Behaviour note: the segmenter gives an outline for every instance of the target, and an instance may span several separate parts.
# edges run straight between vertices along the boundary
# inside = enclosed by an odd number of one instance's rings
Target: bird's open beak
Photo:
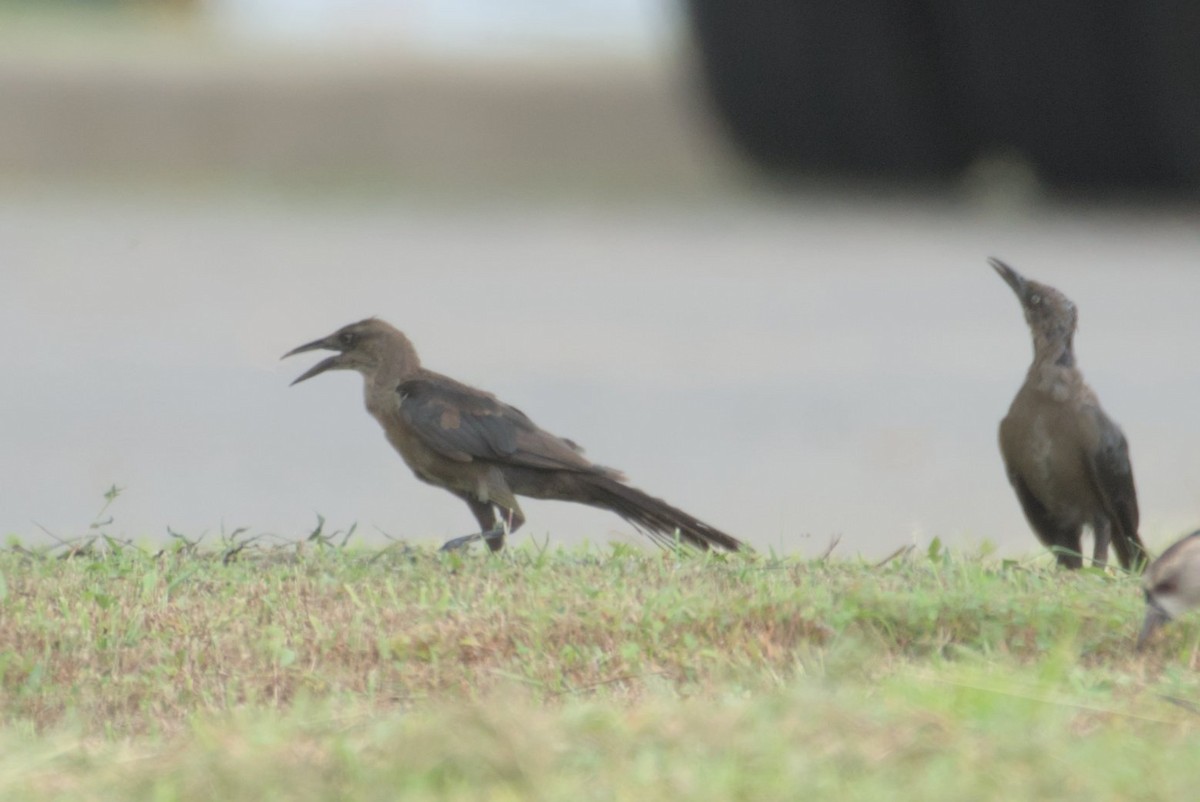
[[[1142,651],[1152,634],[1165,623],[1170,620],[1168,615],[1161,609],[1157,606],[1151,605],[1147,609],[1143,624],[1139,634],[1136,647],[1138,651]]]
[[[338,353],[322,360],[291,382],[292,386],[329,370],[341,367],[343,354]],[[293,349],[282,356],[281,360],[297,354],[315,350],[340,350],[333,337],[326,337],[305,344]]]
[[[989,258],[988,262],[1013,290],[1019,298],[1024,298],[1027,280],[1011,267],[996,258]]]

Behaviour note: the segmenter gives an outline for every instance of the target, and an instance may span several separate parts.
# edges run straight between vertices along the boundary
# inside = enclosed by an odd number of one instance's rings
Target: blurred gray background
[[[1130,441],[1147,542],[1156,549],[1200,523],[1200,314],[1200,213],[1189,203],[1052,201],[1020,163],[984,161],[950,190],[926,191],[815,180],[782,192],[764,183],[726,147],[699,88],[680,11],[666,0],[574,0],[560,3],[427,0],[223,0],[207,3],[0,4],[0,332],[6,345],[0,396],[0,533],[35,542],[85,532],[110,483],[123,487],[109,531],[142,540],[244,527],[302,538],[321,513],[335,526],[429,543],[473,530],[473,519],[461,502],[414,479],[363,410],[358,376],[338,373],[288,388],[313,359],[277,360],[286,350],[371,314],[407,331],[429,367],[490,390],[651,492],[762,548],[812,554],[840,535],[839,553],[881,556],[904,544],[993,542],[1008,555],[1039,553],[1004,477],[994,432],[1029,364],[1030,341],[1015,298],[984,261],[993,255],[1064,291],[1080,306],[1079,364]],[[528,501],[525,534],[557,543],[640,541],[616,516],[571,505]]]

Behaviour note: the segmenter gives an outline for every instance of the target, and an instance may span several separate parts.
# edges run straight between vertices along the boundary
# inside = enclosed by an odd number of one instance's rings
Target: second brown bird
[[[1026,278],[996,258],[988,262],[1017,295],[1033,337],[1034,356],[1025,380],[999,427],[999,443],[1007,475],[1029,523],[1041,542],[1053,551],[1061,567],[1082,567],[1081,538],[1083,527],[1090,527],[1094,538],[1093,563],[1105,565],[1110,541],[1123,568],[1141,571],[1147,559],[1138,533],[1139,513],[1127,442],[1119,427],[1107,416],[1077,367],[1072,345],[1078,317],[1075,305],[1057,289]]]

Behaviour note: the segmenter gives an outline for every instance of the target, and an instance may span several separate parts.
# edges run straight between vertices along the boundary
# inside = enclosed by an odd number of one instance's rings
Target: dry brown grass
[[[65,546],[46,556],[15,549],[0,554],[0,797],[7,799],[355,799],[678,798],[702,799],[823,797],[952,799],[1063,795],[1084,798],[1167,798],[1187,785],[1169,767],[1189,764],[1196,726],[1196,624],[1186,620],[1166,628],[1147,656],[1130,649],[1140,608],[1135,578],[1089,571],[1068,575],[1049,569],[942,553],[908,554],[879,566],[850,561],[648,555],[619,547],[610,552],[515,550],[499,557],[334,548],[328,537],[300,546],[201,551],[185,543],[157,555],[112,541],[108,554]]]
[[[10,552],[0,558],[6,593],[0,631],[0,675],[4,718],[45,729],[70,720],[95,733],[177,732],[191,717],[249,707],[287,708],[298,699],[335,699],[367,704],[373,709],[407,708],[425,700],[479,698],[504,685],[521,684],[543,699],[599,693],[634,700],[648,687],[666,685],[685,695],[707,695],[726,687],[773,688],[799,672],[826,672],[831,661],[861,676],[881,676],[914,657],[971,655],[1038,661],[1054,643],[1075,643],[1083,664],[1154,674],[1155,663],[1134,657],[1128,646],[1139,610],[1133,580],[1095,572],[1073,577],[1011,565],[907,559],[876,567],[845,562],[649,556],[619,549],[613,554],[519,550],[498,559],[483,555],[449,556],[398,550],[370,553],[321,547],[244,552],[229,563],[186,547],[153,555],[119,545],[117,553],[57,559]],[[1168,645],[1191,633],[1177,626],[1162,639]]]

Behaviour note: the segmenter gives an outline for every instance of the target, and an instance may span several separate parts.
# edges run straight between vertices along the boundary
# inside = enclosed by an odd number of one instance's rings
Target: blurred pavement
[[[361,533],[436,541],[471,530],[473,520],[462,503],[413,479],[362,408],[358,378],[339,373],[288,389],[312,360],[277,361],[283,351],[372,313],[407,330],[429,367],[493,391],[651,492],[763,548],[814,554],[840,534],[840,553],[881,556],[906,543],[995,541],[1008,555],[1039,552],[1004,478],[994,432],[1028,365],[1030,342],[1015,299],[984,261],[991,254],[1064,291],[1080,306],[1079,362],[1130,440],[1147,542],[1159,547],[1200,522],[1200,314],[1200,219],[1193,209],[1058,207],[1019,192],[937,199],[815,188],[787,199],[754,192],[717,144],[676,61],[539,65],[440,64],[190,51],[150,53],[97,45],[65,56],[29,45],[0,55],[0,158],[0,337],[8,344],[0,400],[0,533],[40,540],[38,524],[65,537],[83,532],[110,482],[125,487],[112,531],[142,538],[243,526],[300,538],[323,513],[336,528],[359,522]],[[569,505],[528,501],[526,535],[559,543],[639,539],[614,516]]]
[[[1064,212],[1030,218],[979,216],[957,209],[809,198],[771,205],[754,202],[427,210],[414,200],[297,208],[226,198],[189,202],[62,197],[0,202],[0,235],[5,255],[0,331],[10,347],[0,394],[0,532],[33,535],[35,521],[64,536],[85,526],[110,481],[129,488],[115,510],[119,531],[151,538],[170,525],[189,534],[242,525],[298,536],[322,513],[334,524],[434,540],[470,530],[471,518],[460,502],[413,479],[363,410],[358,377],[338,373],[289,389],[311,359],[277,360],[285,350],[365,315],[380,315],[408,331],[428,366],[492,390],[549,429],[582,442],[596,460],[627,470],[633,482],[761,546],[813,554],[839,533],[843,551],[876,555],[935,536],[964,545],[987,537],[1012,554],[1035,549],[1003,476],[994,431],[1027,366],[1031,346],[1014,297],[983,260],[992,253],[1068,293],[1082,310],[1078,349],[1082,368],[1131,441],[1147,539],[1158,545],[1200,522],[1200,394],[1199,237],[1194,220]],[[616,517],[567,505],[530,501],[527,533],[566,543],[627,530]]]

